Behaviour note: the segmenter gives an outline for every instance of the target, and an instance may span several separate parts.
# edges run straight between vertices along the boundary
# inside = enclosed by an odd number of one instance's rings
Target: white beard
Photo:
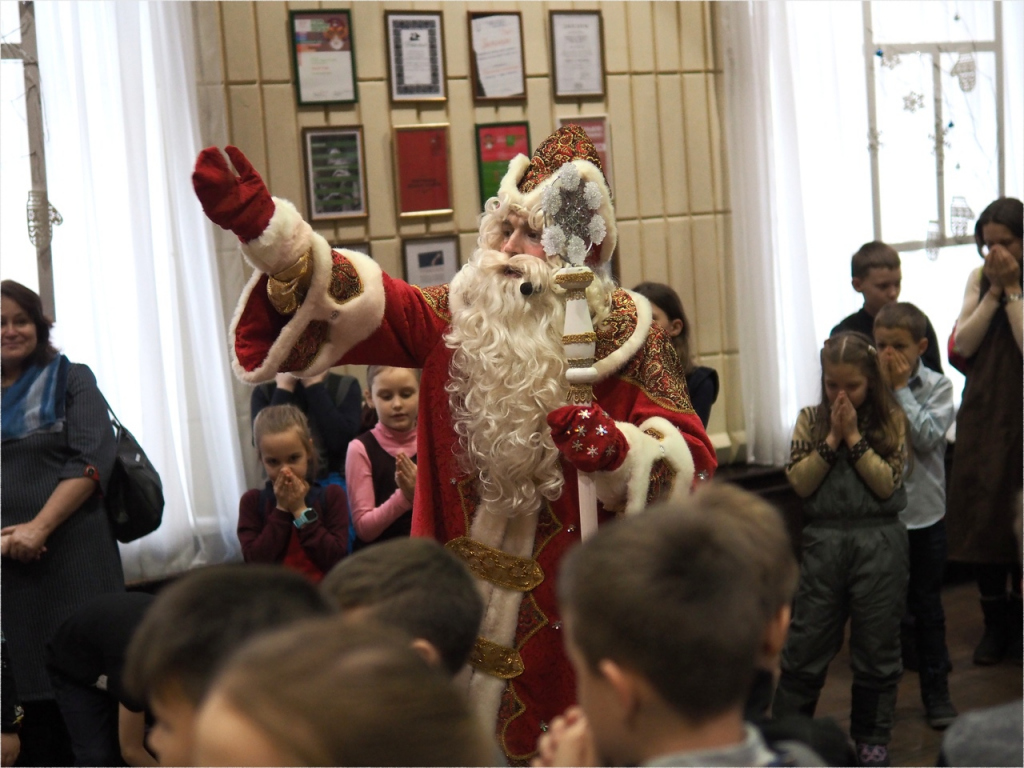
[[[553,277],[560,264],[553,264],[529,255],[510,256],[497,251],[478,249],[450,286],[451,325],[444,342],[453,352],[447,393],[460,448],[460,462],[464,471],[477,476],[480,497],[479,512],[511,517],[539,512],[546,500],[554,500],[561,495],[564,477],[545,416],[566,402],[565,363],[561,339],[565,313],[563,301],[554,291]],[[534,294],[523,296],[519,288],[526,280],[533,284]]]

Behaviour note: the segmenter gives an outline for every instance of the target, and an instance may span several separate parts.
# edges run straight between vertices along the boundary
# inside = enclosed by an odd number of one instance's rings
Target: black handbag
[[[104,501],[114,534],[118,541],[127,543],[145,536],[159,528],[165,503],[159,474],[136,439],[120,422],[108,404],[108,411],[114,431],[117,450],[114,466],[107,488]]]

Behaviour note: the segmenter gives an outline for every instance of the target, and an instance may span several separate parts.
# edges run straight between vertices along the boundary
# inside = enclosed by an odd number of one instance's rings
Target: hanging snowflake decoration
[[[923,94],[912,91],[903,97],[903,110],[913,113],[919,109],[923,109],[925,104]]]
[[[901,63],[900,54],[887,51],[883,53],[880,64],[890,70],[893,70]]]
[[[927,258],[932,261],[937,261],[939,254],[939,250],[943,243],[942,233],[939,227],[939,222],[933,219],[929,224],[925,243],[925,247]]]
[[[965,236],[969,234],[970,223],[975,219],[975,215],[973,211],[969,206],[965,198],[961,196],[952,196],[950,215],[951,231],[954,236]]]
[[[606,236],[606,221],[597,211],[601,207],[602,195],[598,184],[592,181],[586,182],[582,180],[575,165],[570,162],[564,164],[554,176],[550,185],[545,188],[542,197],[542,207],[547,222],[541,241],[546,254],[560,256],[576,266],[582,264],[591,246],[600,244]]]
[[[976,64],[973,53],[967,52],[960,55],[957,62],[950,71],[950,75],[958,78],[960,90],[964,92],[969,92],[973,90],[976,84]]]
[[[869,152],[877,152],[882,145],[880,138],[881,132],[874,128],[868,130],[868,148]]]

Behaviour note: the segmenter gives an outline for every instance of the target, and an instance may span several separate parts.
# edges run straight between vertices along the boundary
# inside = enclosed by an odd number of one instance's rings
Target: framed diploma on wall
[[[312,221],[318,221],[363,216],[368,214],[366,191],[362,128],[358,125],[320,128],[303,128],[302,135],[308,219]]]
[[[397,206],[400,218],[452,214],[451,184],[449,156],[449,125],[445,123],[404,126],[394,126],[394,142]]]
[[[387,37],[390,90],[392,102],[435,101],[446,101],[445,67],[442,12],[387,11],[385,15]]]
[[[507,100],[526,100],[526,87],[521,16],[519,12],[501,13],[471,12],[468,15],[469,23],[470,57],[474,98],[480,101]]]
[[[409,284],[424,287],[448,283],[453,279],[459,268],[458,238],[453,236],[430,238],[403,241],[405,280]]]
[[[358,101],[351,18],[349,10],[324,10],[320,11],[293,11],[289,12],[290,32],[295,78],[296,99],[299,105],[351,103]]]
[[[496,195],[501,181],[508,169],[508,162],[518,154],[530,155],[529,123],[525,122],[476,124],[476,138],[480,193],[481,209],[489,198]]]
[[[600,97],[605,95],[605,78],[603,54],[603,33],[601,11],[549,11],[554,94],[556,98]]]

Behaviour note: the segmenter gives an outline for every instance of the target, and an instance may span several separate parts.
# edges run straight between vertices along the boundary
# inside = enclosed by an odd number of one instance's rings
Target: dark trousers
[[[82,685],[51,669],[50,674],[52,686],[72,743],[76,766],[123,766],[118,737],[118,702],[113,696],[92,686]]]
[[[908,530],[910,572],[907,597],[907,610],[914,622],[914,637],[917,653],[922,697],[927,698],[930,693],[945,691],[947,676],[951,666],[945,639],[945,618],[941,598],[941,590],[946,559],[947,543],[945,520],[941,520],[925,528]]]
[[[56,702],[53,699],[22,701],[25,714],[19,735],[21,743],[21,751],[16,762],[16,766],[67,766],[73,763],[74,758],[69,737]]]

